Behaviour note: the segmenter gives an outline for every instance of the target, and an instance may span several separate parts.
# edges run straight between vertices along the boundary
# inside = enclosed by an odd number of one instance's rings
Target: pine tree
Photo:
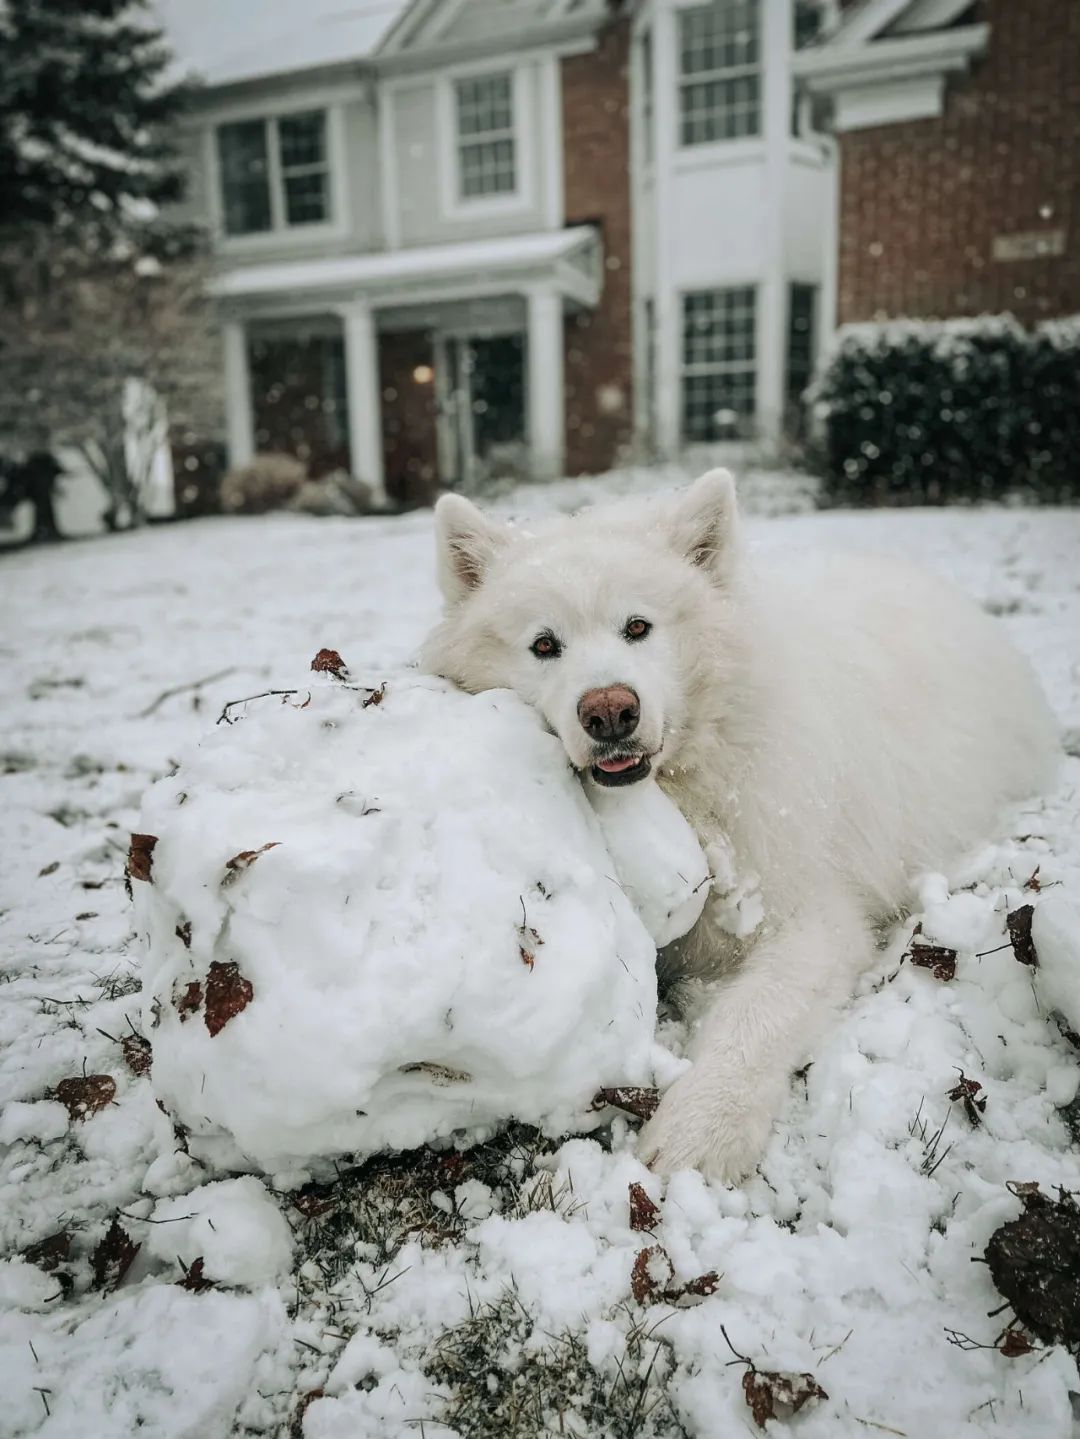
[[[145,14],[145,0],[5,0],[0,5],[0,224],[9,232],[39,225],[79,232],[81,243],[96,244],[119,234],[137,238],[160,206],[178,198],[182,184],[173,146],[174,126],[185,99],[185,88],[170,80],[171,57],[163,36]]]
[[[153,25],[145,0],[0,0],[0,519],[22,500],[34,505],[34,538],[57,538],[52,502],[58,468],[49,453],[56,444],[78,450],[107,488],[111,524],[140,519],[145,466],[129,400],[135,382],[153,397],[150,419],[168,402],[173,423],[184,425],[206,386],[203,346],[211,328],[196,235],[169,221],[167,206],[182,195],[182,172],[175,146],[176,126],[188,95],[172,76],[173,61],[162,32]]]

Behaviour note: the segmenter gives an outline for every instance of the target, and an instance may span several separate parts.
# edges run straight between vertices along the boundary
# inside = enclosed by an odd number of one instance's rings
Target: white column
[[[533,477],[538,479],[557,478],[563,476],[565,465],[564,322],[562,297],[553,286],[538,286],[528,291],[528,356],[527,371],[528,429]]]
[[[762,82],[762,131],[766,146],[763,225],[764,249],[758,296],[756,400],[759,437],[768,442],[779,440],[784,410],[789,280],[785,252],[785,204],[789,178],[791,135],[793,17],[791,0],[772,0],[761,8],[761,53],[764,59]]]
[[[821,142],[826,148],[826,208],[825,249],[815,344],[815,363],[820,362],[829,349],[838,324],[838,293],[840,242],[841,150],[836,136],[821,137]]]
[[[352,475],[370,485],[375,503],[384,502],[386,497],[384,475],[377,337],[374,314],[370,302],[357,300],[340,308],[344,334],[350,463]]]
[[[246,329],[240,320],[225,320],[222,325],[228,458],[230,468],[249,464],[254,454],[254,421]]]
[[[663,458],[675,457],[681,447],[681,299],[675,282],[673,196],[674,165],[678,141],[678,70],[676,15],[670,7],[658,5],[653,12],[652,35],[654,78],[654,250],[655,396],[656,448]]]

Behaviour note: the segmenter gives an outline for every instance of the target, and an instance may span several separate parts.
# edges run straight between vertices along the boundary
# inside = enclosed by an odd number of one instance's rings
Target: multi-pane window
[[[710,3],[679,10],[679,89],[681,145],[688,146],[760,134],[760,66],[759,23],[760,0],[714,0]]]
[[[498,73],[457,81],[456,86],[457,131],[460,198],[467,199],[512,193],[516,190],[516,149],[514,129],[513,81],[511,73]]]
[[[222,125],[217,132],[225,230],[231,235],[269,230],[272,226],[268,164],[267,135],[265,121],[258,120]]]
[[[755,410],[755,377],[756,363],[755,310],[756,293],[753,285],[686,293],[683,297],[682,431],[685,442],[707,442],[742,436],[752,432]]]
[[[328,171],[326,137],[326,117],[324,111],[314,111],[280,118],[277,123],[284,216],[286,225],[297,225],[321,222],[328,217]]]
[[[274,118],[228,123],[217,128],[217,140],[225,233],[236,236],[323,222],[330,218],[329,166],[325,111],[312,111]]]
[[[800,434],[803,428],[804,413],[801,398],[812,377],[814,364],[815,319],[817,288],[809,284],[792,283],[789,288],[788,325],[786,367],[786,396],[788,407],[788,426],[793,433]]]

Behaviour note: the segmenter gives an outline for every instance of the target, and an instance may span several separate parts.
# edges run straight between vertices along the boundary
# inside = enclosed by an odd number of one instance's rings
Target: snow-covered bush
[[[708,869],[691,829],[654,784],[627,794],[625,825],[652,832],[651,869],[621,878],[603,835],[618,825],[616,797],[597,818],[561,747],[533,711],[507,691],[470,697],[442,681],[407,673],[374,691],[351,683],[334,652],[323,651],[301,687],[231,708],[201,745],[147,794],[129,865],[146,950],[143,1024],[153,1047],[152,1079],[157,1096],[188,1132],[192,1155],[223,1168],[256,1166],[274,1172],[383,1149],[404,1149],[462,1132],[474,1136],[511,1117],[561,1133],[587,1124],[599,1089],[652,1082],[656,993],[654,940],[680,935],[697,920],[708,890]]]
[[[297,512],[322,517],[336,516],[347,517],[366,514],[371,510],[373,495],[370,485],[353,477],[345,470],[338,470],[319,478],[306,480],[289,501],[288,508]]]
[[[1028,332],[1009,315],[944,321],[901,320],[844,327],[809,396],[814,408],[826,502],[853,504],[914,504],[1000,499],[1015,493],[1051,502],[1080,496],[1080,319],[1058,321]]]
[[[238,514],[260,514],[283,508],[300,492],[307,478],[306,467],[298,460],[286,454],[266,453],[256,455],[248,465],[231,469],[223,478],[220,490],[220,506],[223,512]]]

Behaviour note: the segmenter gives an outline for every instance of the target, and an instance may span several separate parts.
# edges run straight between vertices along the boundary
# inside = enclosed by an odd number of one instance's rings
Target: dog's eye
[[[560,656],[562,648],[560,642],[553,634],[546,632],[538,636],[530,647],[533,655],[540,659],[553,659]]]
[[[633,617],[626,623],[624,630],[624,637],[629,641],[639,641],[645,639],[652,629],[651,623],[641,617]]]

